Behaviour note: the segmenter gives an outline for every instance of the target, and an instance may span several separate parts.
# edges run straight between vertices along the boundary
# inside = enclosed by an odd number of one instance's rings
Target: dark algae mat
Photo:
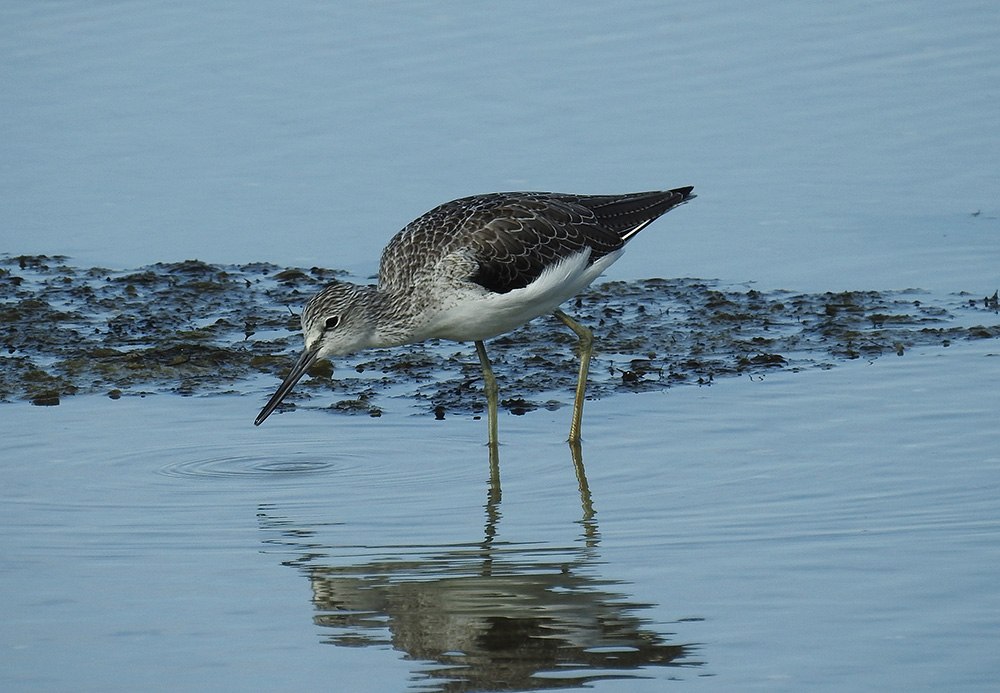
[[[345,273],[323,268],[287,268],[265,263],[223,265],[192,261],[156,264],[131,270],[74,267],[63,256],[0,256],[0,400],[52,405],[73,394],[100,393],[115,397],[162,393],[189,395],[271,392],[303,347],[297,315],[310,296]],[[690,384],[706,385],[721,377],[761,377],[769,371],[832,367],[848,360],[904,357],[914,347],[944,347],[964,341],[1000,337],[996,287],[956,287],[953,293],[935,294],[917,289],[804,293],[686,278],[596,283],[563,308],[594,331],[596,348],[587,395],[597,397]],[[481,411],[483,404],[479,365],[472,345],[433,341],[423,344],[363,352],[315,366],[282,408],[302,405],[377,416],[395,400],[437,416]],[[516,414],[570,403],[576,376],[575,336],[553,318],[540,318],[489,343],[501,390],[502,406]]]

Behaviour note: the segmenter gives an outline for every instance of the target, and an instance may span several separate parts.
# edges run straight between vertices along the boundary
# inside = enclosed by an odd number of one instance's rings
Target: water
[[[1000,533],[997,342],[987,339],[915,347],[877,360],[603,398],[585,406],[583,458],[594,516],[589,519],[565,438],[568,408],[501,417],[501,499],[491,487],[484,422],[462,415],[437,422],[399,401],[380,419],[297,410],[254,430],[252,418],[277,381],[254,380],[254,396],[68,397],[54,408],[5,403],[0,421],[0,614],[0,688],[7,690],[404,690],[523,689],[547,683],[599,690],[985,690],[998,680]],[[590,193],[695,185],[698,199],[646,230],[609,274],[610,279],[692,276],[800,292],[923,289],[941,304],[960,291],[987,297],[1000,286],[996,116],[1000,109],[1000,9],[988,2],[867,4],[847,0],[816,6],[774,0],[755,4],[576,3],[573,8],[422,3],[356,7],[315,3],[6,3],[0,10],[0,251],[71,255],[73,266],[124,269],[180,260],[336,267],[367,277],[391,233],[441,201],[496,189],[543,189]]]
[[[163,5],[7,3],[0,13],[0,65],[6,99],[0,109],[0,223],[8,252],[70,254],[78,264],[123,267],[186,260],[335,266],[369,274],[390,234],[434,205],[463,195],[506,189],[537,189],[594,193],[695,185],[699,200],[670,218],[618,264],[614,277],[688,276],[762,282],[765,288],[813,290],[935,288],[942,264],[957,275],[986,274],[996,284],[998,209],[995,122],[1000,105],[1000,68],[994,49],[1000,39],[1000,10],[991,2],[960,2],[943,16],[935,3],[870,4],[847,0],[817,6],[774,0],[740,9],[717,1],[693,7],[674,3],[576,4],[572,10],[518,2],[497,10],[458,3],[410,3],[351,8],[318,3],[174,3]]]
[[[9,690],[109,690],[315,686],[335,674],[347,690],[398,690],[444,684],[429,671],[493,657],[495,671],[562,661],[541,671],[543,676],[642,676],[594,682],[598,690],[658,690],[667,678],[716,688],[853,690],[918,689],[984,690],[996,679],[1000,553],[1000,477],[994,420],[999,402],[995,342],[984,341],[804,374],[785,374],[588,402],[583,454],[595,515],[586,522],[569,450],[560,442],[569,410],[501,418],[501,501],[491,502],[483,421],[348,417],[299,411],[258,430],[247,426],[250,401],[234,397],[112,399],[78,396],[57,407],[7,407],[3,477],[4,687]],[[575,657],[607,647],[674,654],[671,664],[639,657],[625,670],[568,663],[521,644],[520,658],[484,647],[481,620],[500,615],[538,619]]]

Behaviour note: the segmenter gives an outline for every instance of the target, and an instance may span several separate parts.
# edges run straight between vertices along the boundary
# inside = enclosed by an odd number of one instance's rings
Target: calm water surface
[[[612,277],[689,276],[759,282],[766,288],[820,290],[924,288],[957,291],[951,278],[998,280],[997,114],[1000,110],[1000,6],[990,0],[963,0],[943,12],[936,2],[877,3],[843,0],[816,5],[774,0],[737,7],[728,2],[576,2],[572,9],[517,0],[498,8],[454,2],[414,2],[358,6],[310,2],[178,2],[164,4],[7,2],[0,9],[0,128],[0,229],[6,252],[70,254],[78,266],[130,267],[194,258],[213,263],[267,261],[288,265],[341,267],[367,276],[389,236],[421,213],[449,199],[498,189],[535,189],[595,193],[694,185],[700,199],[650,230],[612,272]]]
[[[563,433],[569,410],[502,418],[501,499],[491,494],[483,421],[394,414],[375,419],[304,412],[285,414],[258,430],[248,425],[258,402],[246,397],[74,398],[55,408],[6,406],[0,538],[4,544],[2,685],[6,690],[281,689],[322,686],[335,677],[344,690],[516,690],[575,682],[603,690],[662,690],[665,680],[715,689],[822,690],[985,690],[1000,675],[994,654],[1000,631],[1000,477],[995,415],[1000,405],[996,343],[983,341],[835,368],[589,402],[583,457],[594,515],[588,519]]]

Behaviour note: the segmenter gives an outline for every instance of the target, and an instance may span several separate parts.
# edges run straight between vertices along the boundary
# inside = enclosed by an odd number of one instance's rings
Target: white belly
[[[484,340],[508,332],[538,316],[552,312],[561,304],[578,293],[592,282],[609,266],[621,256],[623,249],[609,254],[588,266],[590,249],[569,257],[544,271],[531,285],[502,294],[492,293],[470,283],[461,295],[455,294],[420,331],[420,339],[441,338],[459,341]]]

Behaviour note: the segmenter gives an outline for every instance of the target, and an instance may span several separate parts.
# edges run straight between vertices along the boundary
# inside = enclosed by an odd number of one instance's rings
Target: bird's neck
[[[374,327],[372,338],[372,347],[385,348],[413,342],[422,324],[414,308],[412,297],[408,294],[403,294],[379,289],[375,286],[365,287],[364,304],[368,323]]]

